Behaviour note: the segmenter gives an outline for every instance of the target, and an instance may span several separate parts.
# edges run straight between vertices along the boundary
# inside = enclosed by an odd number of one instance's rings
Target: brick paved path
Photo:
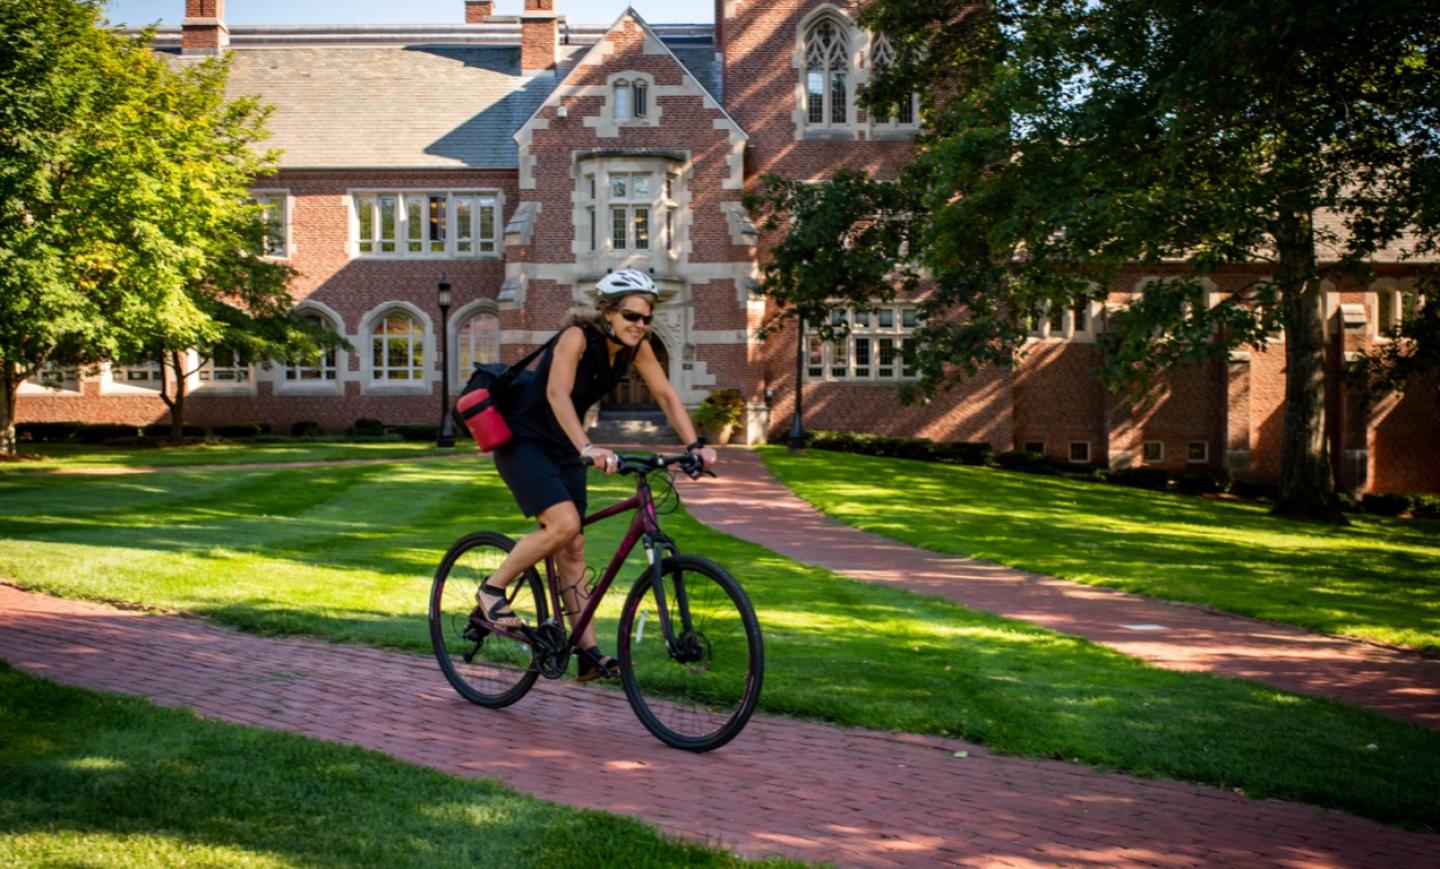
[[[1000,757],[960,741],[840,729],[758,716],[730,746],[701,756],[664,748],[642,729],[620,692],[544,680],[521,702],[500,712],[472,706],[453,694],[430,657],[308,640],[261,638],[224,629],[201,620],[151,615],[26,593],[0,584],[0,657],[27,671],[61,682],[149,698],[163,705],[194,708],[201,715],[359,745],[454,774],[491,777],[539,797],[636,816],[674,834],[719,844],[755,858],[774,853],[844,866],[1123,865],[1440,866],[1440,836],[1402,831],[1338,812],[1276,801],[1261,801],[1198,786],[1100,773],[1083,766]]]
[[[680,489],[689,513],[712,527],[805,563],[822,566],[850,577],[945,598],[965,606],[1080,636],[1170,669],[1206,671],[1263,682],[1298,693],[1326,696],[1434,729],[1440,729],[1440,659],[1362,642],[1331,637],[1289,627],[1050,578],[984,562],[922,550],[829,520],[774,479],[753,450],[726,449],[716,478]]]

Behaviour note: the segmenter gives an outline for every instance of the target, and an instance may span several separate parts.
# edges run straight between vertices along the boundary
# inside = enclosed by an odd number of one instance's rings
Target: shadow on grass
[[[734,857],[661,838],[643,824],[627,819],[540,802],[489,782],[460,780],[401,763],[372,752],[196,719],[188,713],[159,709],[137,700],[106,696],[43,682],[0,665],[0,797],[1,862],[37,865],[154,864],[233,862],[268,857],[299,864],[411,866],[426,865],[576,865],[578,855],[601,864],[668,865],[735,865]]]

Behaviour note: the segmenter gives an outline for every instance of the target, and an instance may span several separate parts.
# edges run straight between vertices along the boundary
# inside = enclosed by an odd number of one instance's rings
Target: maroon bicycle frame
[[[643,473],[639,473],[636,494],[583,519],[582,528],[628,511],[635,511],[628,530],[570,632],[567,647],[573,651],[578,649],[578,639],[592,620],[600,602],[638,542],[649,537],[649,568],[657,574],[653,585],[661,629],[668,642],[674,638],[664,600],[664,590],[659,581],[658,571],[661,555],[657,550],[664,549],[675,552],[675,546],[661,531],[649,482]],[[563,611],[559,586],[560,580],[553,556],[545,558],[546,584],[552,612],[558,620]],[[487,624],[489,631],[528,643],[532,641],[526,629]],[[683,621],[688,621],[688,610],[683,608],[684,596],[681,590],[679,601],[682,605]]]

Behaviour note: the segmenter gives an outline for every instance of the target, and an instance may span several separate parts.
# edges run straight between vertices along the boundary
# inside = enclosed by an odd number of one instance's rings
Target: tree
[[[150,50],[150,38],[132,39],[104,28],[99,5],[85,0],[0,0],[0,343],[0,452],[14,452],[14,417],[17,387],[53,359],[81,362],[141,356],[177,346],[209,346],[226,337],[242,314],[273,318],[283,306],[276,272],[245,252],[262,227],[259,208],[248,200],[249,183],[275,166],[275,154],[257,152],[267,112],[254,99],[223,100],[226,62],[215,58],[173,72]],[[258,331],[269,334],[289,327],[279,322]]]
[[[922,392],[944,388],[985,362],[1013,364],[1034,310],[1098,299],[1127,265],[1175,262],[1186,266],[1182,279],[1151,288],[1108,324],[1101,378],[1124,396],[1140,396],[1165,371],[1254,342],[1279,325],[1286,330],[1287,389],[1279,513],[1296,516],[1339,518],[1324,436],[1322,281],[1366,269],[1375,254],[1388,246],[1412,257],[1435,253],[1440,229],[1440,90],[1436,70],[1437,6],[1416,2],[1246,2],[1222,5],[1128,0],[1009,0],[983,5],[952,0],[873,0],[860,24],[890,37],[897,59],[878,74],[863,100],[884,114],[915,91],[928,95],[923,132],[901,182],[914,217],[915,254],[934,281],[922,347]],[[1226,263],[1268,263],[1273,275],[1248,297],[1233,295],[1208,306],[1198,280]]]

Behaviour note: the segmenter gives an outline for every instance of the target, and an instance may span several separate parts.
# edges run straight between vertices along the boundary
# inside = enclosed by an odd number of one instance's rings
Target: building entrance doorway
[[[638,372],[631,366],[613,391],[601,400],[601,410],[649,410],[656,408],[656,403]],[[663,370],[669,373],[669,363],[668,352],[663,342],[653,333],[648,340]]]

